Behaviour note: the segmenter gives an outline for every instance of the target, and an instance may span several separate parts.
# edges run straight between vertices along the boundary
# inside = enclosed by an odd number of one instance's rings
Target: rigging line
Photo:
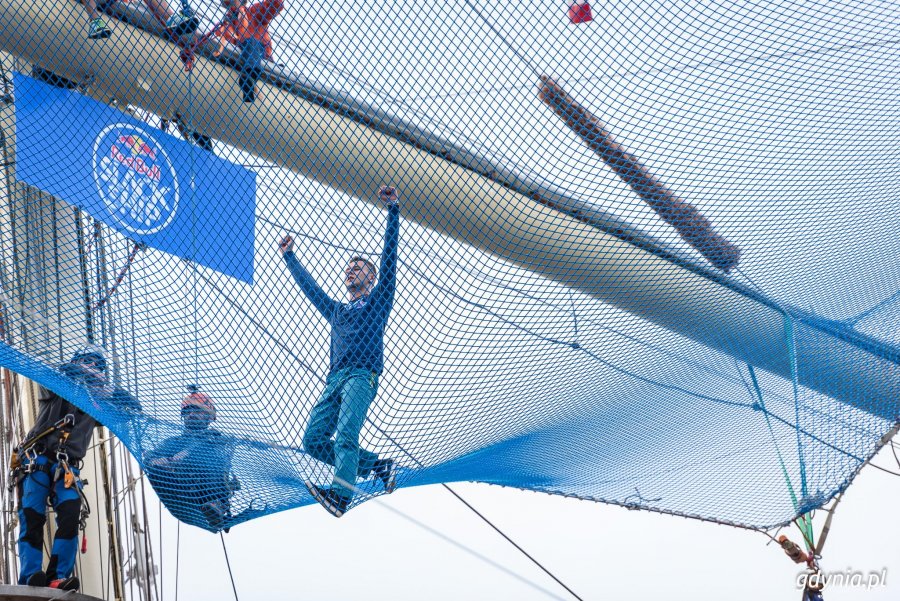
[[[800,399],[798,385],[798,365],[796,341],[793,318],[785,312],[784,317],[784,323],[785,341],[788,348],[795,413],[797,449],[800,470],[801,486],[801,493],[805,498],[808,494],[807,485],[806,463],[804,457],[802,444],[800,436]]]
[[[543,571],[567,591],[576,599],[583,601],[583,599],[572,590],[548,569],[513,540],[498,527],[468,502],[455,491],[446,484],[441,485],[492,528]]]
[[[346,70],[298,44],[292,42],[287,38],[282,38],[278,36],[272,36],[279,46],[284,46],[297,50],[302,54],[336,72],[340,75],[395,105],[403,108],[429,125],[441,127],[455,134],[467,142],[489,153],[491,152],[483,143],[472,139],[468,134],[445,122],[433,118],[430,114],[411,104],[385,91],[382,87],[373,85],[355,74]],[[203,13],[206,18],[210,18],[208,14]]]
[[[864,435],[870,434],[870,430],[849,421],[844,421],[838,416],[833,415],[824,410],[813,407],[805,406],[803,410],[807,413],[815,414],[823,419],[836,424],[845,429],[851,429]],[[737,359],[733,359],[735,368],[740,377],[742,384],[750,397],[755,398],[754,394],[746,380],[744,378]],[[783,401],[790,400],[784,395],[761,387],[761,390],[771,399],[779,399]]]
[[[283,351],[289,355],[294,361],[313,375],[317,373],[312,367],[305,362],[285,343],[269,330],[236,301],[229,296],[221,287],[199,271],[195,265],[191,263],[191,267],[200,278],[202,280],[211,287],[234,308],[238,310],[243,315],[257,328],[262,332]],[[324,383],[324,379],[319,376],[320,383]]]
[[[863,320],[872,314],[889,305],[900,298],[900,289],[894,293],[880,301],[868,309],[857,315],[847,319],[845,323],[855,327],[857,323]]]
[[[581,352],[598,362],[622,374],[651,385],[678,392],[701,399],[726,405],[747,408],[751,408],[750,404],[734,401],[730,401],[691,391],[678,386],[657,381],[640,375],[618,366],[602,358],[594,352],[579,345],[540,334],[498,314],[480,303],[463,297],[433,281],[415,267],[407,266],[409,270],[417,275],[422,279],[430,283],[437,289],[465,304],[475,307],[494,317],[502,322],[538,339],[549,343],[567,347]]]
[[[548,569],[520,546],[494,524],[478,511],[460,495],[445,483],[441,483],[441,486],[451,493],[458,500],[485,522],[537,566],[578,600],[583,601],[574,591],[566,585]],[[372,423],[376,429],[388,440],[422,469],[426,469],[426,466],[382,428],[377,424]],[[398,511],[381,502],[382,506],[387,507],[393,511]],[[508,572],[510,571],[501,566],[496,566],[503,570]],[[443,538],[447,538],[442,534],[436,533]],[[521,580],[522,576],[514,575]],[[548,592],[548,593],[557,598],[559,597]],[[432,530],[426,526],[428,530]]]
[[[706,61],[688,62],[665,67],[636,68],[619,71],[615,70],[605,70],[602,75],[592,75],[567,79],[569,85],[577,83],[590,83],[607,79],[643,76],[640,78],[646,80],[648,75],[682,73],[710,67],[727,66],[735,66],[747,64],[772,62],[787,58],[799,58],[815,55],[824,55],[862,49],[875,49],[898,45],[900,38],[888,38],[865,42],[841,44],[828,47],[812,48],[807,50],[762,54],[740,58],[722,59]],[[487,86],[454,92],[421,96],[410,96],[414,100],[440,100],[500,92],[511,92],[524,88],[528,84],[506,84],[498,86]]]
[[[765,409],[761,409],[762,411],[766,411],[771,417],[793,430],[797,430],[805,436],[827,447],[861,463],[866,460],[825,440],[818,436],[817,436],[782,417]]]
[[[219,532],[224,554],[234,595],[235,601],[239,601],[234,579],[224,539],[223,533],[221,531]]]
[[[534,65],[520,50],[513,46],[511,42],[494,26],[474,3],[470,0],[463,0],[470,8],[495,35],[512,51],[514,55],[518,58],[530,68],[534,75],[539,76],[542,74]]]
[[[178,601],[179,585],[180,552],[180,520],[176,520],[176,561],[175,568],[176,566],[175,583],[175,601]]]
[[[799,513],[799,502],[777,441],[772,426],[768,411],[766,411],[764,397],[752,365],[747,364],[748,372],[765,419],[774,448],[788,489],[795,513]],[[810,550],[815,549],[811,518],[806,513],[797,518],[795,522],[803,535]],[[804,498],[806,497],[805,480],[802,492]],[[799,430],[799,415],[797,421]],[[799,443],[799,432],[798,435],[798,445]]]

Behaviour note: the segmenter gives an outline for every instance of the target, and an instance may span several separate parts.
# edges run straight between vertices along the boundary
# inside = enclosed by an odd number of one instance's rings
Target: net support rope
[[[168,3],[197,14],[198,29],[181,36],[166,30],[152,2],[106,3],[100,32],[72,2],[9,0],[0,16],[0,59],[16,64],[0,108],[2,138],[16,141],[0,200],[0,303],[4,312],[0,365],[31,378],[104,424],[129,450],[165,506],[178,520],[216,533],[266,515],[317,502],[336,515],[400,487],[475,481],[766,530],[798,521],[808,546],[815,549],[810,514],[844,491],[900,417],[900,259],[895,191],[900,175],[888,126],[900,109],[889,82],[900,66],[891,42],[900,9],[885,3],[794,5],[777,1],[737,11],[723,1],[672,9],[664,0],[568,10],[547,1],[486,6],[475,1],[304,5],[293,0],[252,0],[231,9],[207,0]],[[76,359],[96,345],[106,364],[102,379],[78,371]],[[154,126],[159,118],[176,122],[171,135]]]

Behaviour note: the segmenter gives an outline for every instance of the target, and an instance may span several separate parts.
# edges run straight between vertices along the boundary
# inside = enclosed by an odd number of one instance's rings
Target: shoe
[[[396,468],[393,460],[389,459],[380,459],[375,462],[373,469],[373,473],[382,483],[386,492],[391,493],[396,489]]]
[[[51,588],[68,591],[77,591],[80,587],[80,582],[77,577],[71,576],[73,577],[53,580],[45,586]]]
[[[93,40],[104,39],[110,37],[111,31],[100,17],[90,20],[89,25],[88,38]]]
[[[199,21],[191,11],[187,10],[182,10],[171,15],[165,24],[166,29],[176,36],[184,36],[192,34],[199,28]]]
[[[351,498],[340,494],[329,488],[318,487],[309,482],[305,482],[310,493],[316,501],[320,503],[327,511],[336,517],[339,518],[347,512],[350,504]]]
[[[227,515],[227,513],[221,502],[217,501],[211,501],[201,505],[199,509],[206,519],[209,525],[216,530],[219,530],[224,525]]]
[[[243,101],[246,103],[253,103],[255,100],[255,87],[256,86],[243,90]]]
[[[38,571],[29,576],[26,581],[26,586],[41,587],[47,587],[47,577],[44,571]]]

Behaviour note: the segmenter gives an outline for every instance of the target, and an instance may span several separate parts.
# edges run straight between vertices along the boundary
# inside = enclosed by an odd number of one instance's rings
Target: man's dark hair
[[[371,271],[373,275],[377,277],[377,269],[374,263],[369,259],[365,257],[360,256],[356,256],[351,258],[348,262],[348,264],[358,262],[356,261],[361,261],[367,264]]]

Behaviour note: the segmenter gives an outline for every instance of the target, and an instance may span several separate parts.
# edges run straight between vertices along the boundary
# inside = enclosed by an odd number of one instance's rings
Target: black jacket
[[[26,442],[55,424],[69,414],[74,416],[75,423],[70,433],[65,449],[71,461],[80,460],[85,456],[95,427],[100,424],[91,416],[57,394],[41,387],[40,392],[38,414],[35,424],[26,437]],[[141,408],[139,402],[125,389],[110,387],[105,387],[91,391],[95,399],[116,405],[121,409],[140,412]],[[34,445],[36,451],[52,457],[56,453],[61,432],[54,432]]]

